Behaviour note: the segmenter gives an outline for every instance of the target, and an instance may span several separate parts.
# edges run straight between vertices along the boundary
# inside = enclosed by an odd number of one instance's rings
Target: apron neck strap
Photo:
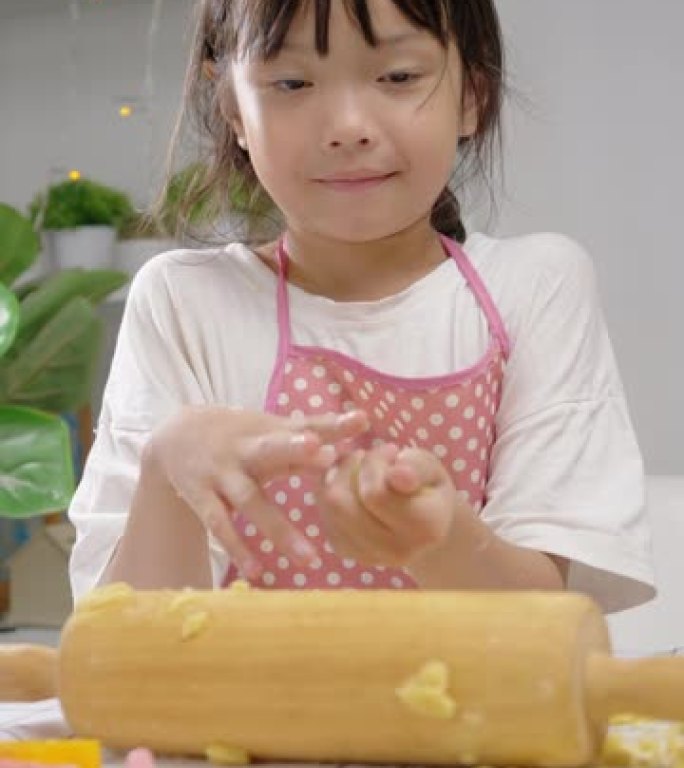
[[[477,300],[487,320],[490,332],[498,341],[506,359],[510,353],[510,341],[500,314],[490,294],[479,275],[464,251],[458,243],[444,235],[440,235],[440,239],[445,250],[455,262],[457,266]]]
[[[277,307],[278,335],[278,364],[283,363],[283,366],[291,345],[291,329],[289,303],[287,289],[287,280],[289,265],[289,258],[285,248],[284,239],[284,234],[278,242],[278,266]]]

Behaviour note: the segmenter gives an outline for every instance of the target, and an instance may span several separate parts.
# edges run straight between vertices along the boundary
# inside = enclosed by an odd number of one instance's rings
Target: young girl
[[[316,0],[203,0],[187,93],[212,149],[212,162],[204,190],[220,198],[237,172],[254,189],[264,189],[283,215],[283,234],[258,249],[236,241],[220,248],[176,251],[152,259],[133,282],[103,403],[96,441],[69,514],[79,531],[70,569],[76,598],[96,585],[122,579],[140,588],[224,585],[241,576],[259,587],[301,587],[578,589],[590,593],[609,611],[636,604],[653,595],[643,504],[642,466],[598,302],[591,263],[577,244],[557,234],[544,234],[501,240],[464,231],[449,179],[466,158],[480,159],[497,131],[502,91],[502,47],[493,0]]]

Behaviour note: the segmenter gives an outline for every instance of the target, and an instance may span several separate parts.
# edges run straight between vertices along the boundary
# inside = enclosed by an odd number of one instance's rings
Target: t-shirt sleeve
[[[480,516],[506,541],[570,559],[569,588],[588,593],[607,611],[623,610],[654,596],[649,533],[645,516],[643,467],[599,301],[593,265],[584,250],[571,240],[558,235],[542,235],[535,246],[543,250],[536,278],[531,278],[524,287],[527,295],[519,298],[527,307],[512,335],[512,351],[507,365],[487,488],[487,501]]]
[[[124,530],[128,512],[138,479],[141,453],[153,429],[183,405],[206,403],[206,396],[197,380],[178,318],[178,308],[166,275],[164,256],[151,260],[138,274],[131,286],[121,325],[99,416],[94,443],[85,466],[83,475],[69,509],[69,516],[76,529],[77,536],[69,566],[72,591],[75,601],[97,585]]]

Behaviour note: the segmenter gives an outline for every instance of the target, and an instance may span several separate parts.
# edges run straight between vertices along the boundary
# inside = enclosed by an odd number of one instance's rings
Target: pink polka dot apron
[[[340,413],[360,407],[368,413],[371,428],[356,444],[365,449],[386,442],[431,450],[447,468],[457,489],[478,513],[484,504],[490,454],[495,438],[495,419],[501,396],[503,373],[510,345],[498,311],[469,259],[456,242],[442,236],[443,247],[459,269],[486,316],[490,333],[490,345],[481,360],[467,369],[438,377],[406,378],[385,374],[337,351],[316,347],[305,347],[292,343],[287,285],[288,259],[282,240],[279,249],[278,308],[279,346],[265,405],[266,411],[285,416],[308,414]],[[402,569],[366,566],[337,556],[325,539],[316,505],[315,480],[305,475],[295,475],[272,482],[266,489],[267,496],[314,545],[320,554],[313,567],[303,567],[291,562],[286,555],[275,550],[273,542],[261,535],[253,522],[236,512],[234,526],[264,565],[262,575],[252,583],[261,588],[416,588],[414,580]],[[232,563],[225,575],[224,586],[241,576]]]

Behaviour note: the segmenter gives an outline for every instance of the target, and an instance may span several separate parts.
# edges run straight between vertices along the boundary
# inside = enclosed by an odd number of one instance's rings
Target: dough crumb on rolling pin
[[[85,596],[76,604],[75,608],[77,612],[85,611],[105,609],[113,606],[117,606],[130,601],[134,596],[134,591],[128,584],[121,582],[116,582],[105,586],[96,588]]]
[[[205,755],[208,761],[215,765],[248,765],[251,761],[250,755],[243,749],[223,744],[216,744],[208,746],[205,751]]]
[[[187,641],[196,637],[207,628],[209,618],[209,614],[205,611],[196,611],[191,613],[184,619],[181,631],[181,638],[183,641]]]
[[[611,729],[604,740],[598,765],[614,768],[684,768],[684,729],[682,723],[651,720],[630,715],[620,715],[611,719]]]
[[[170,601],[167,608],[168,612],[171,613],[175,612],[191,604],[196,598],[196,592],[188,587],[179,593],[174,594],[172,593]]]
[[[447,694],[448,682],[448,668],[444,662],[437,660],[430,660],[416,674],[411,677],[400,687],[396,689],[396,694],[404,705],[412,711],[424,716],[440,719],[448,719],[454,716],[456,706],[454,700]]]

